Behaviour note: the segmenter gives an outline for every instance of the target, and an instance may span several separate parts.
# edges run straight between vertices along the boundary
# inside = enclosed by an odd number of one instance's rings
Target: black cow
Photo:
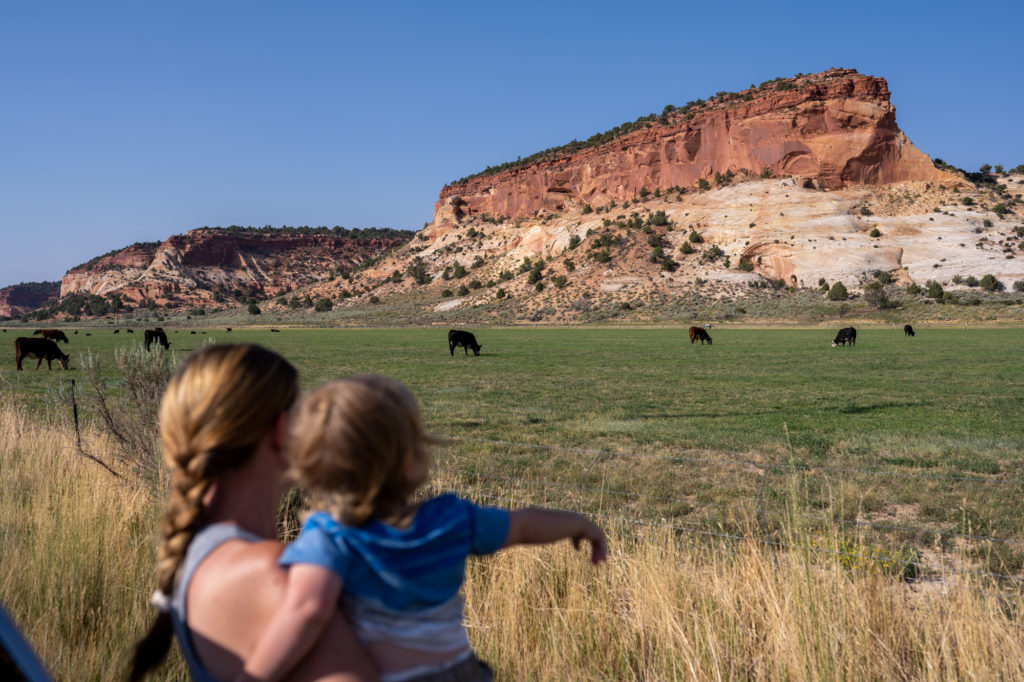
[[[845,346],[848,341],[851,347],[855,345],[856,335],[856,329],[852,327],[841,328],[832,343],[832,348],[841,345]]]
[[[906,324],[903,329],[906,336],[911,336],[911,337],[915,336],[915,332],[913,328],[910,324]]]
[[[456,347],[461,346],[463,347],[466,355],[468,356],[468,350],[473,349],[475,356],[479,356],[481,347],[477,342],[474,335],[470,332],[459,330],[450,330],[448,333],[448,339],[450,354],[454,357],[454,351]]]
[[[134,332],[133,329],[129,328],[127,330],[126,328],[126,333],[131,334],[135,333]]]
[[[116,329],[114,331],[113,329],[113,334],[118,334],[120,330]]]
[[[702,345],[706,342],[710,345],[712,345],[712,339],[704,328],[693,326],[689,328],[689,336],[692,346],[699,339]]]
[[[167,339],[166,334],[161,327],[158,327],[153,329],[148,329],[144,331],[145,337],[145,346],[147,351],[149,351],[152,343],[156,343],[165,349],[169,349],[170,344]]]
[[[22,370],[22,359],[27,358],[38,358],[36,370],[38,370],[43,360],[47,361],[48,369],[52,369],[52,360],[57,359],[64,370],[68,369],[69,355],[63,353],[54,341],[47,339],[38,339],[30,337],[20,337],[15,339],[16,361],[16,367],[18,371]]]
[[[226,327],[226,332],[231,332],[232,330],[232,328],[230,327]]]

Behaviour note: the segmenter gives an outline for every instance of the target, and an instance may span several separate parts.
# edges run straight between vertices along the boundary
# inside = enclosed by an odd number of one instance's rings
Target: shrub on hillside
[[[828,300],[837,301],[842,301],[849,298],[848,292],[845,286],[841,281],[837,281],[830,289],[827,296]]]
[[[986,274],[981,279],[979,284],[984,289],[988,291],[1001,291],[1005,289],[1005,287],[1003,283],[991,274]]]

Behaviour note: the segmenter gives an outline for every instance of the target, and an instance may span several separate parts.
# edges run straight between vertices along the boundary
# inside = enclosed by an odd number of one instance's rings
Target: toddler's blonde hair
[[[306,395],[297,406],[290,424],[291,475],[309,494],[312,508],[324,510],[349,525],[360,526],[371,520],[392,521],[401,518],[407,507],[409,498],[419,483],[408,479],[404,466],[409,453],[426,455],[425,448],[435,441],[423,430],[418,403],[410,390],[398,381],[380,375],[362,375],[327,382]]]

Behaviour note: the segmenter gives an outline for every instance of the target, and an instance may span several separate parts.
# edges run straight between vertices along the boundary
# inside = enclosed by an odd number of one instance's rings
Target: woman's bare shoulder
[[[279,541],[268,540],[256,542],[229,541],[210,554],[195,572],[187,595],[189,624],[197,651],[211,673],[216,677],[229,679],[239,672],[245,659],[252,653],[259,636],[282,599],[287,585],[287,571],[276,563],[284,547]],[[347,621],[339,610],[314,648],[289,676],[289,680],[347,681],[375,680],[376,676],[368,657],[356,641]]]

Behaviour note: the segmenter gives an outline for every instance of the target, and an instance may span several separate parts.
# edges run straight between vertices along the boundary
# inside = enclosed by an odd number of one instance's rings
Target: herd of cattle
[[[33,337],[20,337],[15,339],[16,363],[17,370],[22,370],[22,361],[26,358],[37,358],[37,370],[44,359],[48,362],[48,368],[52,369],[52,361],[57,360],[63,369],[68,369],[69,356],[61,351],[56,342],[69,343],[69,339],[63,331],[55,329],[41,329],[33,332]],[[451,329],[448,333],[449,354],[453,357],[456,347],[463,347],[466,356],[472,350],[475,356],[479,356],[482,345],[478,343],[474,334],[468,331]],[[164,330],[160,327],[144,330],[144,343],[148,352],[154,344],[167,350],[171,345]],[[855,327],[846,327],[839,330],[831,346],[855,346],[857,333]],[[701,345],[712,345],[712,338],[704,327],[691,326],[688,331],[691,346],[700,340]],[[905,324],[903,330],[906,336],[915,336],[915,332],[910,324]],[[271,332],[280,332],[275,327]],[[126,333],[135,333],[130,328]],[[120,330],[113,330],[116,335]]]

